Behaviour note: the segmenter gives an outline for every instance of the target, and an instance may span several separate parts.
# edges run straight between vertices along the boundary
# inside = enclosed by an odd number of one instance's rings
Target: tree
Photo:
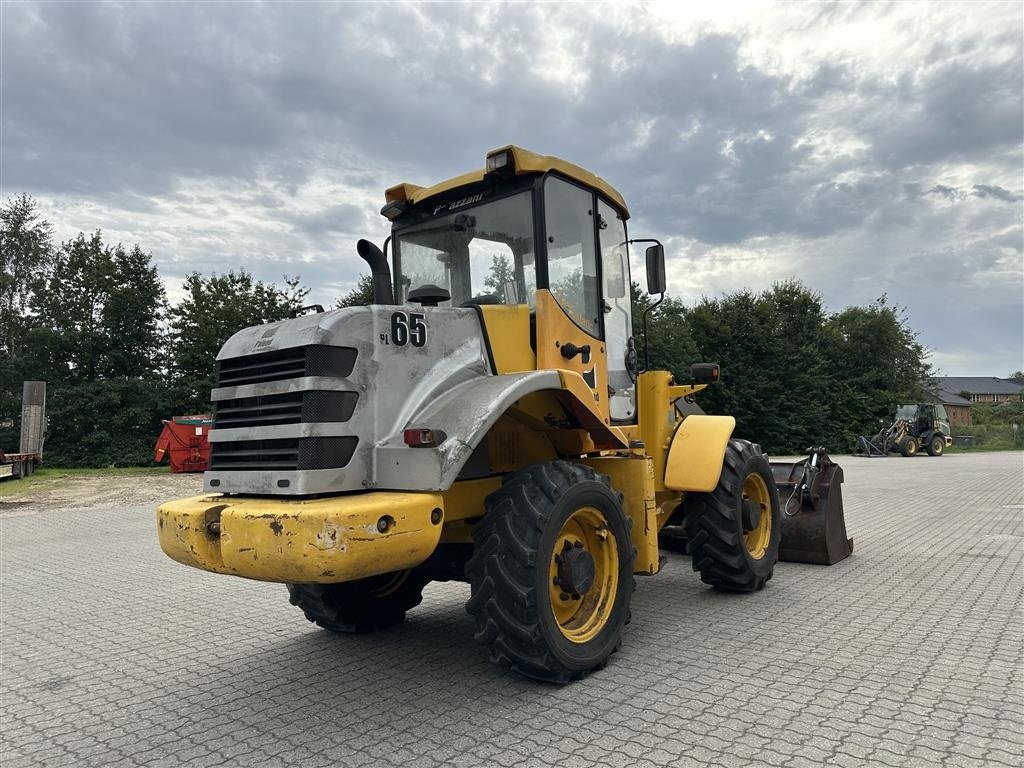
[[[216,354],[231,335],[245,328],[287,318],[291,312],[301,307],[309,289],[301,286],[299,278],[288,278],[284,289],[255,279],[245,269],[205,278],[195,272],[187,276],[184,284],[185,298],[170,311],[172,374],[182,391],[182,401],[193,408],[206,408],[209,404],[209,393],[214,383]]]
[[[490,290],[489,292],[500,297],[504,297],[506,284],[515,281],[515,274],[513,266],[506,255],[498,253],[494,254],[489,274],[484,281],[484,287]]]
[[[884,295],[866,307],[851,307],[829,317],[824,327],[826,363],[833,380],[832,414],[834,425],[831,441],[837,445],[851,445],[866,424],[876,423],[878,419],[890,420],[895,404],[919,402],[924,397],[926,384],[931,374],[927,350],[917,341],[917,333],[910,328],[905,311],[890,303]]]
[[[688,378],[690,365],[699,361],[699,356],[686,315],[686,309],[682,301],[667,295],[662,302],[649,313],[647,320],[650,361],[649,368],[653,370],[666,370],[672,372],[678,381],[684,381]],[[632,325],[640,369],[645,368],[644,347],[643,314],[656,302],[634,281],[631,285],[632,299]]]
[[[104,245],[100,231],[88,236],[83,234],[62,244],[54,257],[52,270],[30,299],[32,326],[27,335],[22,375],[47,380],[50,433],[46,444],[48,461],[59,466],[88,466],[147,463],[151,458],[152,442],[167,411],[167,389],[157,372],[163,364],[163,339],[160,328],[166,307],[165,291],[150,257],[137,244],[131,248]]]
[[[9,199],[0,209],[0,353],[17,354],[20,335],[24,330],[24,315],[28,310],[32,296],[52,270],[54,255],[52,240],[52,226],[38,214],[36,202],[25,194]]]
[[[1008,378],[1009,380],[1019,384],[1024,385],[1024,371],[1018,370],[1009,375]]]
[[[172,390],[164,379],[117,378],[77,382],[58,382],[47,389],[47,413],[50,429],[46,444],[46,460],[49,465],[62,467],[141,466],[152,464],[154,443],[162,428],[161,419],[180,413]]]
[[[761,371],[768,354],[763,342],[765,331],[757,305],[757,296],[748,290],[718,299],[705,298],[687,313],[698,350],[703,359],[721,364],[721,380],[701,394],[700,403],[711,412],[733,415],[737,421],[736,436],[759,440],[770,451],[771,440],[766,440],[765,426],[767,411],[777,405],[781,383],[769,379]]]
[[[699,402],[712,412],[729,414],[737,419],[736,435],[757,441],[767,451],[798,451],[810,445],[824,443],[827,431],[828,394],[830,386],[824,359],[821,329],[825,319],[820,297],[797,282],[788,280],[760,293],[745,290],[716,299],[704,299],[685,313],[701,358],[709,362],[718,362],[722,369],[721,381],[700,394]]]
[[[166,310],[165,291],[150,257],[136,245],[128,251],[122,245],[104,246],[101,231],[88,237],[83,234],[62,244],[54,262],[53,270],[41,290],[32,296],[31,307],[35,315],[35,326],[31,332],[31,351],[26,354],[34,363],[33,367],[53,381],[94,381],[107,378],[142,378],[153,375],[162,363],[162,340],[160,324]]]
[[[10,198],[0,209],[0,448],[17,446],[20,423],[22,381],[30,377],[24,355],[31,321],[30,306],[32,298],[51,270],[54,254],[51,225],[39,216],[35,201],[26,195]]]
[[[358,280],[354,288],[336,301],[335,308],[343,308],[361,306],[370,306],[373,302],[373,279],[371,275],[361,275]]]

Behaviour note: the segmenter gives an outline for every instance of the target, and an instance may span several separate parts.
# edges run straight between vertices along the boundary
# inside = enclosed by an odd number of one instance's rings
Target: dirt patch
[[[41,478],[33,478],[33,483],[22,492],[0,497],[0,517],[15,516],[62,509],[99,507],[110,508],[151,505],[155,508],[160,503],[167,500],[202,494],[202,474],[178,474],[136,473],[120,474],[99,472]]]

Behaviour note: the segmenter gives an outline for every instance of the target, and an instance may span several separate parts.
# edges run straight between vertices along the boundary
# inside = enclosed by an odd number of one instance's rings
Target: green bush
[[[1016,400],[1003,403],[976,403],[971,407],[973,425],[1011,425],[1015,422],[1024,430],[1024,401]],[[964,432],[972,427],[963,427]]]
[[[49,434],[45,448],[45,461],[49,466],[71,467],[142,466],[152,464],[154,445],[162,427],[161,420],[178,414],[173,392],[163,381],[105,380],[71,385],[56,385],[50,388],[47,403]]]
[[[1024,449],[1024,423],[1020,423],[1016,431],[1011,424],[978,424],[956,428],[954,432],[954,445],[948,450],[955,452],[1010,450],[1019,450]],[[961,442],[966,436],[974,438],[969,443]]]

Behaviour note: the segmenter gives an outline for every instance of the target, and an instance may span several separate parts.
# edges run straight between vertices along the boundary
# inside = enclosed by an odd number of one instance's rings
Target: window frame
[[[545,207],[545,184],[549,178],[554,177],[590,195],[592,212],[594,258],[596,266],[599,306],[597,335],[579,325],[570,315],[564,313],[582,333],[603,343],[606,339],[604,307],[604,267],[601,255],[598,200],[602,201],[622,217],[625,213],[615,202],[594,189],[556,171],[548,171],[532,177],[517,177],[498,186],[488,179],[451,190],[443,195],[427,200],[422,211],[412,210],[393,223],[391,231],[392,247],[392,287],[396,298],[401,295],[399,280],[401,273],[401,234],[403,230],[435,217],[431,211],[458,199],[480,193],[486,196],[481,202],[495,202],[529,190],[532,194],[533,228],[536,288],[550,290],[548,265],[549,261]],[[626,273],[628,295],[632,307],[631,256],[629,244],[628,220],[623,217],[622,222],[626,238]],[[467,211],[476,206],[467,206]]]
[[[396,303],[401,293],[400,287],[401,263],[401,239],[403,231],[426,221],[440,217],[427,212],[427,208],[434,210],[458,199],[481,193],[486,196],[478,204],[492,203],[515,196],[525,191],[531,191],[531,209],[533,220],[534,253],[537,288],[541,287],[541,275],[540,261],[545,262],[544,271],[546,276],[546,248],[542,252],[538,246],[537,195],[535,180],[526,180],[525,183],[514,183],[498,187],[485,181],[463,187],[459,187],[443,195],[425,201],[425,210],[421,212],[413,211],[403,216],[392,225],[390,238],[392,243],[392,288]],[[465,210],[470,211],[478,205],[466,206]],[[498,192],[487,196],[488,192]],[[449,210],[445,215],[454,212]]]
[[[566,315],[581,332],[601,342],[606,341],[605,314],[603,309],[604,295],[604,268],[601,250],[599,221],[598,200],[602,201],[622,217],[623,212],[615,203],[591,188],[555,171],[550,171],[538,176],[535,197],[535,227],[538,231],[540,247],[535,250],[544,257],[538,258],[537,269],[537,288],[550,290],[548,263],[548,246],[545,207],[545,187],[547,179],[553,177],[589,194],[591,199],[593,234],[594,259],[596,266],[596,277],[599,294],[598,321],[597,335],[581,326],[563,309]],[[626,269],[627,291],[631,291],[630,254],[629,249],[627,220],[623,217],[622,222],[626,240]],[[631,292],[628,296],[632,305]]]

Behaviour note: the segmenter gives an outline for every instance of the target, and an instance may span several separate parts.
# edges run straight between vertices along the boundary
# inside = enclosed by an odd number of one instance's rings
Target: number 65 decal
[[[408,313],[397,311],[392,314],[391,321],[391,343],[397,346],[404,346],[409,343],[416,347],[423,347],[427,340],[427,327],[424,321],[426,315],[419,313]]]

